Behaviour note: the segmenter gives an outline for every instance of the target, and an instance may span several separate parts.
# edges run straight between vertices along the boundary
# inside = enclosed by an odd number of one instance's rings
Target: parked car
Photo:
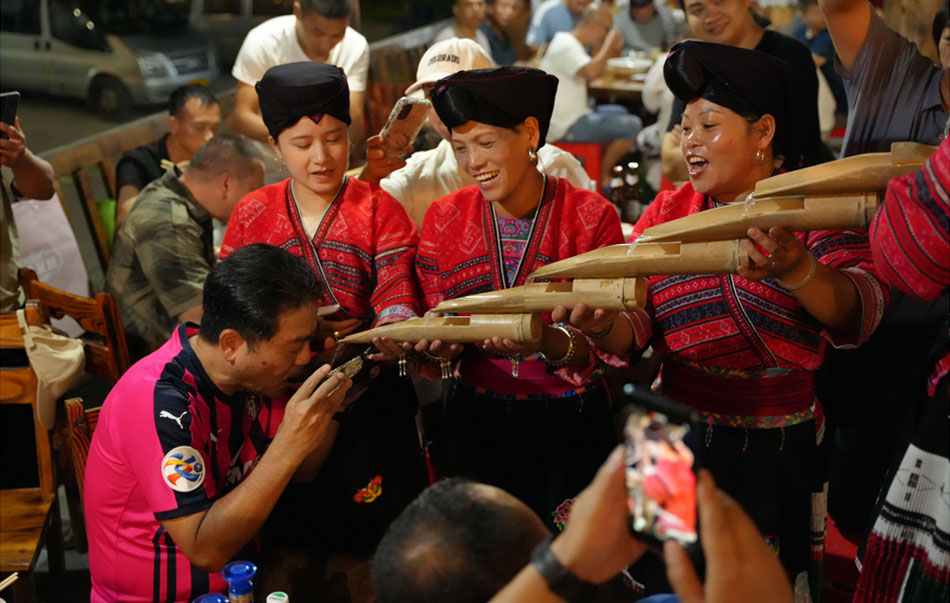
[[[190,6],[188,0],[139,0],[132,2],[117,0],[0,0],[0,86],[5,90],[19,89],[87,99],[91,108],[112,119],[122,118],[134,106],[165,104],[172,89],[188,83],[211,84],[219,75],[213,48],[187,26]]]

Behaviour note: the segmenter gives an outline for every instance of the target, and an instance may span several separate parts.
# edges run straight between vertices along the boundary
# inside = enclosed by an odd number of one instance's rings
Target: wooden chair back
[[[68,453],[71,475],[68,481],[75,486],[76,500],[69,499],[70,515],[76,549],[81,553],[88,552],[88,545],[83,504],[84,498],[84,478],[92,436],[98,421],[102,406],[86,410],[81,398],[72,398],[65,401],[65,439],[68,443],[63,444],[69,448]]]
[[[111,381],[117,381],[131,363],[123,326],[115,299],[108,293],[99,293],[94,300],[62,291],[39,281],[34,271],[24,267],[20,272],[20,281],[27,298],[26,311],[27,322],[32,325],[48,324],[50,318],[60,318],[68,316],[76,320],[86,332],[83,338],[86,354],[86,372],[100,376]]]
[[[55,484],[50,434],[37,420],[36,409],[37,377],[30,366],[18,367],[5,367],[0,367],[0,404],[9,404],[30,405],[32,409],[38,471],[38,480],[40,491],[47,496],[53,496]],[[20,326],[14,313],[0,314],[0,350],[23,350],[25,345],[20,331]]]

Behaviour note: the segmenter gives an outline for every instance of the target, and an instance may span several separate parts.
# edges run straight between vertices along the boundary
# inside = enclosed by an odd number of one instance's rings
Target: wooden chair
[[[80,338],[84,340],[86,355],[86,372],[116,382],[131,364],[127,343],[117,304],[112,295],[104,292],[98,294],[94,300],[69,293],[40,282],[32,269],[22,268],[19,273],[19,280],[27,298],[26,311],[27,322],[32,325],[48,324],[50,318],[60,318],[68,316],[76,320],[86,333]]]
[[[75,479],[77,483],[81,500],[84,500],[84,477],[92,436],[98,421],[102,406],[86,410],[82,400],[78,398],[65,400],[66,425],[70,446],[70,453]]]
[[[65,569],[61,524],[49,432],[38,421],[36,411],[36,375],[30,367],[17,368],[1,367],[0,372],[0,404],[31,405],[38,469],[39,487],[0,490],[0,574],[19,572],[19,578],[13,585],[13,600],[19,602],[36,601],[34,571],[44,542],[47,548],[50,572],[55,589],[60,587]],[[0,315],[0,347],[7,349],[23,349],[24,346],[15,314]]]
[[[20,270],[20,281],[27,298],[25,311],[28,324],[35,325],[47,324],[51,318],[72,317],[86,331],[80,338],[84,343],[87,374],[97,376],[111,383],[115,383],[131,364],[123,327],[115,299],[109,293],[100,293],[93,299],[70,294],[40,282],[32,269],[24,268]],[[76,482],[66,432],[61,426],[54,431],[53,437],[63,481],[66,491],[75,545],[80,552],[85,552],[87,546],[80,485]]]

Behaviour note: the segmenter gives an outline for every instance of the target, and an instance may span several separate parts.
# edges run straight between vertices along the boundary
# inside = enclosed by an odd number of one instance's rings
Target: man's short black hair
[[[539,527],[511,509],[479,491],[480,484],[461,478],[452,478],[438,482],[424,490],[394,521],[381,541],[374,556],[372,574],[378,603],[422,603],[451,601],[455,603],[482,603],[488,600],[515,576],[529,560],[531,551],[538,543]]]
[[[348,18],[351,13],[351,0],[298,0],[303,11],[314,11],[323,17],[329,19],[337,19]]]
[[[938,48],[938,54],[939,52],[939,45],[943,30],[947,27],[950,22],[950,0],[941,6],[936,13],[932,25],[932,33],[935,44]]]
[[[206,279],[203,294],[203,314],[198,333],[204,341],[216,344],[222,331],[233,328],[244,338],[252,351],[256,343],[270,339],[277,334],[281,315],[288,311],[295,310],[310,304],[319,304],[322,287],[313,270],[302,260],[280,248],[262,243],[254,243],[238,249],[214,266]]]
[[[799,8],[803,11],[811,5],[814,4],[818,4],[818,0],[799,0]]]
[[[215,136],[202,145],[189,162],[186,173],[196,175],[206,180],[213,178],[226,171],[231,172],[234,176],[242,177],[253,172],[254,168],[253,163],[257,161],[262,161],[262,157],[255,142],[239,134],[226,133]]]
[[[209,106],[219,104],[218,100],[208,87],[198,84],[188,84],[177,88],[173,90],[170,96],[168,105],[169,115],[176,116],[180,115],[189,99],[196,98],[202,106]]]

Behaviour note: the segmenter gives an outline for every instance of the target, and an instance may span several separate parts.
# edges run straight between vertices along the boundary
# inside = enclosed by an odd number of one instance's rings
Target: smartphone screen
[[[696,482],[693,466],[694,456],[684,440],[690,430],[690,422],[675,414],[669,414],[637,405],[630,407],[624,429],[627,499],[631,532],[636,536],[657,543],[672,539],[685,546],[695,544],[698,539],[697,529]]]
[[[8,125],[14,125],[17,113],[20,96],[19,92],[14,91],[12,92],[0,93],[0,121]],[[6,134],[0,132],[0,137],[5,138],[9,138]]]

